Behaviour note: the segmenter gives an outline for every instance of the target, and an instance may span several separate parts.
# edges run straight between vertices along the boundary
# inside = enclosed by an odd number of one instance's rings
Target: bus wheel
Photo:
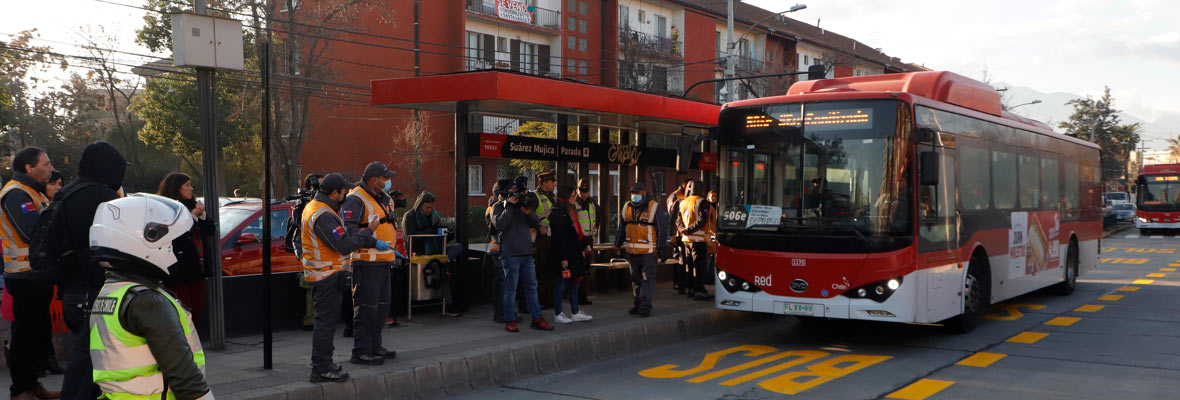
[[[1066,264],[1063,269],[1064,278],[1063,281],[1053,286],[1054,293],[1061,296],[1067,296],[1072,294],[1076,288],[1079,269],[1078,251],[1076,242],[1071,241],[1067,254]]]
[[[956,333],[967,333],[974,329],[980,317],[990,304],[990,296],[986,278],[986,269],[981,258],[975,256],[970,260],[964,286],[964,313],[945,321],[944,326],[950,331]]]

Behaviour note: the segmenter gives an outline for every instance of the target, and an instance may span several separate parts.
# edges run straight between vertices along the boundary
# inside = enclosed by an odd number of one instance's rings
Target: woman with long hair
[[[177,299],[191,312],[195,322],[200,320],[206,297],[206,278],[211,275],[211,271],[204,271],[201,250],[203,246],[201,231],[212,227],[211,221],[206,220],[204,204],[197,201],[195,196],[191,177],[177,171],[166,176],[158,188],[158,195],[176,200],[185,205],[197,221],[192,230],[173,241],[173,249],[177,262],[169,267],[169,275],[165,282],[166,287],[177,295]]]
[[[552,257],[549,264],[549,272],[538,272],[551,274],[555,281],[553,305],[554,303],[555,322],[561,323],[582,322],[592,320],[591,316],[579,310],[578,293],[580,283],[587,272],[587,268],[584,255],[589,249],[583,246],[584,242],[580,224],[575,222],[577,218],[576,212],[571,207],[572,202],[576,201],[577,196],[572,187],[562,186],[556,191],[556,202],[549,216],[551,234],[552,236],[550,253]],[[566,316],[563,312],[563,300],[569,300],[572,315]]]

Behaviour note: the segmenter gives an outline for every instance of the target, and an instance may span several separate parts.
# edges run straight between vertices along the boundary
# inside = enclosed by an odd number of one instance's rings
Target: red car
[[[245,275],[262,273],[262,203],[260,199],[236,199],[222,204],[219,213],[221,244],[222,269],[225,276]],[[301,270],[301,264],[295,255],[284,250],[284,237],[286,233],[289,213],[295,203],[289,202],[273,203],[271,210],[271,238],[269,246],[271,252],[272,272],[288,272]]]

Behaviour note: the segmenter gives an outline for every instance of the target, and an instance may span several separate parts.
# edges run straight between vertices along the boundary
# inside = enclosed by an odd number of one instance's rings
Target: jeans
[[[326,373],[332,370],[332,356],[334,349],[334,337],[336,326],[339,322],[342,298],[346,290],[345,283],[348,279],[341,279],[342,275],[349,272],[340,271],[322,280],[311,283],[311,287],[315,310],[315,319],[313,331],[312,356],[311,360],[313,373]]]
[[[378,355],[382,346],[382,330],[385,319],[389,312],[391,292],[390,268],[392,263],[384,262],[369,263],[353,262],[352,295],[354,299],[354,339],[353,355]]]
[[[62,386],[62,399],[96,399],[101,393],[100,388],[93,381],[93,367],[89,349],[89,313],[88,306],[79,303],[63,302],[63,317],[66,324],[71,333],[71,341],[70,358]]]
[[[563,309],[562,301],[568,299],[570,303],[571,314],[577,314],[579,311],[579,304],[578,300],[579,284],[577,278],[560,278],[560,271],[554,281],[555,288],[554,293],[554,315],[558,315],[562,313]]]
[[[52,334],[49,307],[53,293],[52,284],[44,281],[25,279],[8,279],[6,290],[13,296],[13,320],[11,338],[9,344],[9,369],[12,381],[9,392],[14,397],[40,385],[36,372],[47,356],[46,349],[51,346]]]
[[[502,257],[502,263],[504,268],[503,293],[504,322],[513,322],[517,321],[516,300],[516,290],[518,282],[523,283],[524,297],[529,311],[534,321],[542,317],[537,291],[537,282],[534,263],[531,255],[524,256]]]

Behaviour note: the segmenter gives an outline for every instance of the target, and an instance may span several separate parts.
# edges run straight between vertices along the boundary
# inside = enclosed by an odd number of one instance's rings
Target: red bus
[[[1099,150],[1092,143],[1058,134],[1043,124],[1002,111],[998,94],[990,85],[948,72],[920,72],[809,81],[793,84],[787,95],[727,103],[719,116],[718,137],[721,158],[716,289],[716,306],[721,309],[828,318],[943,324],[956,331],[969,331],[990,304],[1052,285],[1066,296],[1075,289],[1077,276],[1097,266],[1102,228]]]
[[[1136,215],[1135,224],[1142,234],[1147,235],[1158,229],[1180,229],[1180,164],[1163,164],[1159,165],[1144,165],[1137,182],[1138,187],[1136,198]]]

